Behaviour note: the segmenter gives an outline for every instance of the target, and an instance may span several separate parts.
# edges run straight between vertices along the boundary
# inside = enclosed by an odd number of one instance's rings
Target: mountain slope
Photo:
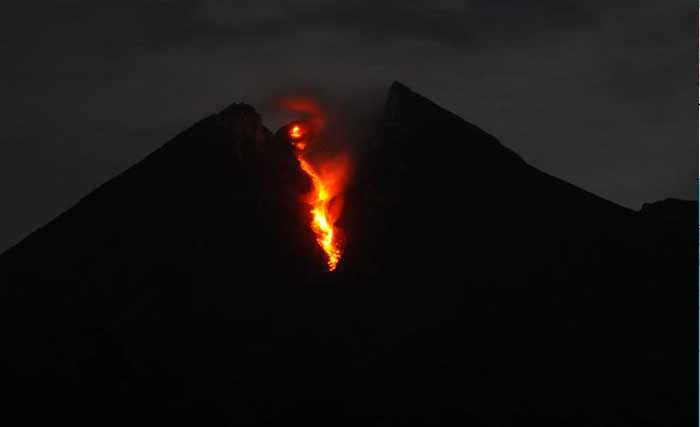
[[[396,82],[391,88],[379,131],[357,156],[357,176],[348,191],[340,225],[348,234],[346,253],[335,272],[327,273],[299,197],[309,186],[288,146],[267,131],[251,107],[237,104],[198,123],[0,257],[5,370],[15,407],[32,421],[66,419],[78,424],[169,423],[213,425],[278,424],[359,425],[397,424],[544,425],[681,425],[695,418],[697,395],[692,367],[697,347],[689,338],[696,326],[696,232],[681,223],[672,223],[623,208],[533,168],[490,135]]]

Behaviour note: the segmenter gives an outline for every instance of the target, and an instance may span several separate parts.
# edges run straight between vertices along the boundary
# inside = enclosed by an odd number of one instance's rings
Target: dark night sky
[[[195,121],[237,100],[253,104],[264,114],[272,112],[270,99],[292,88],[306,87],[309,93],[361,110],[381,103],[391,81],[398,80],[491,133],[534,166],[623,205],[638,209],[641,203],[669,197],[697,198],[697,159],[695,101],[697,80],[697,2],[662,2],[655,0],[625,2],[633,7],[612,6],[610,1],[440,1],[418,2],[290,1],[268,2],[145,1],[129,4],[86,1],[4,1],[0,7],[2,125],[0,132],[0,250],[5,249],[76,202],[83,195],[132,164]],[[282,123],[267,120],[270,129]]]

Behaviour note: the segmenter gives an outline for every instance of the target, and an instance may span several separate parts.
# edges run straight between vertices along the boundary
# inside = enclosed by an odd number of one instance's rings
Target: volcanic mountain
[[[345,253],[336,270],[330,273],[309,225],[309,211],[299,199],[311,187],[290,146],[264,127],[260,116],[247,104],[235,104],[193,125],[139,163],[92,192],[71,209],[0,256],[0,276],[5,404],[20,424],[129,425],[153,424],[220,425],[514,425],[688,425],[697,421],[696,324],[697,241],[694,221],[669,220],[659,209],[631,211],[535,169],[492,136],[400,84],[393,83],[376,134],[358,149],[354,174],[338,224],[347,234]]]

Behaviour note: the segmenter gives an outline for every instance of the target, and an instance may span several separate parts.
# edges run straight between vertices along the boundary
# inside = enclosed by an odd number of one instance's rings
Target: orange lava
[[[308,143],[300,139],[307,134],[307,130],[299,125],[293,125],[289,130],[289,136],[295,143],[297,150],[297,157],[300,167],[309,177],[313,187],[311,192],[307,197],[307,202],[311,207],[310,211],[312,218],[310,226],[316,237],[316,241],[325,253],[329,271],[334,271],[342,255],[342,250],[338,239],[337,230],[334,225],[337,215],[332,215],[330,208],[334,198],[338,180],[329,179],[318,172],[302,153]]]
[[[339,245],[336,237],[335,228],[328,209],[332,197],[323,181],[310,163],[299,153],[297,157],[302,170],[310,177],[313,185],[313,192],[309,202],[311,208],[312,220],[311,227],[316,236],[316,241],[326,254],[329,271],[334,271],[342,255],[342,251]]]
[[[303,134],[301,126],[297,125],[294,125],[290,130],[290,134],[291,138],[296,140],[300,138],[304,135]]]

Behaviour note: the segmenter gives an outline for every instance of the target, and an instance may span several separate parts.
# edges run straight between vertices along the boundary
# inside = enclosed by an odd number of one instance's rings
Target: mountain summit
[[[683,370],[695,361],[696,291],[697,252],[694,225],[629,210],[535,169],[494,137],[398,83],[393,83],[376,135],[356,152],[356,169],[338,225],[348,233],[345,254],[335,271],[329,273],[309,225],[309,212],[300,197],[310,186],[289,145],[264,127],[253,107],[238,103],[193,125],[134,166],[85,197],[77,205],[0,256],[2,331],[5,340],[3,384],[14,412],[28,423],[65,421],[80,425],[168,424],[207,425],[453,425],[684,425],[696,419],[696,374]]]

